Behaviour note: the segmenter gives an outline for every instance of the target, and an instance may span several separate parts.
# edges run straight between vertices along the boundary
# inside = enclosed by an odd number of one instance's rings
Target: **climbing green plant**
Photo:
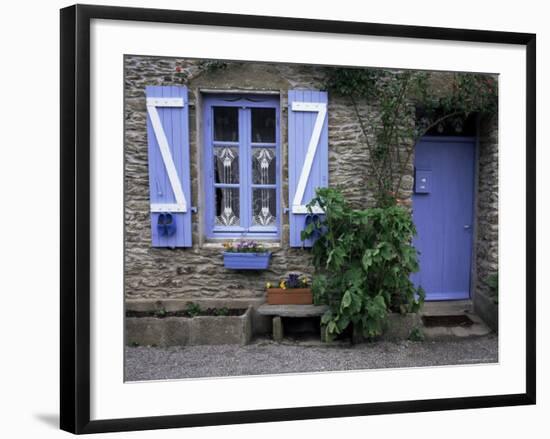
[[[317,237],[312,249],[315,272],[312,285],[315,303],[328,305],[329,309],[322,317],[321,323],[329,340],[340,334],[351,325],[365,337],[372,338],[382,333],[387,320],[387,312],[416,312],[424,301],[424,290],[415,288],[410,279],[410,274],[418,270],[417,252],[411,244],[416,229],[406,208],[397,205],[360,210],[351,208],[340,191],[332,188],[319,188],[308,207],[319,206],[326,212],[318,222],[309,224],[302,233],[302,239]]]
[[[494,114],[497,110],[497,86],[494,77],[488,75],[468,73],[449,73],[443,76],[439,73],[405,70],[335,68],[328,71],[327,88],[338,95],[348,97],[359,123],[362,135],[360,140],[368,150],[370,174],[368,181],[374,193],[377,205],[381,207],[393,205],[400,196],[405,175],[410,173],[411,160],[415,145],[419,138],[438,125],[450,120],[460,123],[473,113]],[[368,110],[363,103],[368,103]],[[444,83],[439,83],[443,77]]]

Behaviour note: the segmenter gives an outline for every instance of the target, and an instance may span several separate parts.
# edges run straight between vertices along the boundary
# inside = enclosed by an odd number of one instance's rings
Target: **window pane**
[[[238,148],[222,147],[214,147],[214,179],[215,183],[235,184],[239,184],[239,152]]]
[[[275,108],[251,108],[252,128],[252,143],[275,143],[275,131],[276,129]]]
[[[253,179],[252,177],[253,184],[276,184],[276,165],[275,148],[252,148],[252,169]]]
[[[276,189],[253,189],[252,200],[253,213],[252,224],[258,226],[264,226],[275,225],[276,221],[276,205],[277,207],[276,198]]]
[[[239,212],[240,201],[239,196],[239,189],[233,188],[215,188],[215,211],[216,209],[215,225],[220,226],[236,226],[240,225]]]
[[[238,108],[234,107],[213,107],[214,117],[214,140],[219,141],[238,141]]]

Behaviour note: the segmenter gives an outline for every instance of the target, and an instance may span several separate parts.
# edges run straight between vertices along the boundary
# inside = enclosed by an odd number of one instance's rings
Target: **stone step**
[[[423,327],[423,333],[426,340],[446,340],[456,338],[481,337],[489,334],[493,331],[488,326],[483,323],[478,324],[474,324],[468,327],[460,326],[455,326],[447,327],[443,326]]]
[[[473,306],[472,301],[468,300],[461,300],[459,301],[439,301],[425,302],[423,306],[421,311],[421,315],[458,315],[464,313],[469,313],[473,312]]]
[[[477,337],[487,335],[492,331],[483,321],[478,315],[474,313],[471,301],[451,301],[449,302],[426,302],[421,312],[421,317],[438,316],[465,316],[473,322],[471,325],[441,326],[432,326],[428,327],[424,325],[422,329],[426,340],[441,340],[457,338]]]

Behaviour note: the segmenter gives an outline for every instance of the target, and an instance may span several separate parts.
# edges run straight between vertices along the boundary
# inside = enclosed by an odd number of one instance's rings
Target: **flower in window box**
[[[261,244],[254,241],[240,241],[235,244],[228,242],[224,243],[224,250],[223,254],[225,267],[230,269],[245,270],[260,270],[267,269],[269,265],[271,257],[271,253]]]

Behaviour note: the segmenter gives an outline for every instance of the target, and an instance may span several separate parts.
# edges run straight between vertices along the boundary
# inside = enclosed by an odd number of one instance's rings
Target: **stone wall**
[[[479,133],[477,211],[477,229],[475,263],[474,290],[473,298],[476,311],[496,330],[498,325],[498,308],[495,304],[488,283],[489,276],[498,273],[498,134],[497,115],[492,118],[481,118]]]
[[[281,114],[280,120],[282,172],[281,209],[288,207],[288,186],[287,93],[289,89],[300,88],[324,89],[326,71],[323,67],[251,63],[230,63],[223,69],[201,71],[196,60],[134,56],[126,56],[125,61],[125,188],[126,201],[125,210],[126,244],[125,259],[125,293],[127,299],[181,299],[185,300],[224,299],[247,299],[262,298],[265,293],[264,285],[268,281],[276,281],[290,272],[312,274],[310,250],[288,247],[288,215],[282,215],[282,232],[280,242],[272,246],[273,259],[269,270],[254,273],[230,272],[223,268],[221,243],[206,242],[202,235],[199,180],[200,123],[197,119],[197,109],[200,105],[201,90],[236,90],[264,92],[280,92]],[[145,90],[145,85],[180,85],[185,77],[190,103],[190,135],[192,194],[192,206],[199,206],[199,213],[193,216],[193,248],[185,249],[152,248],[149,215]],[[328,110],[329,136],[329,185],[340,187],[348,199],[357,207],[372,203],[372,195],[368,189],[367,150],[362,146],[360,125],[347,99],[330,96]],[[362,111],[373,111],[364,102]]]
[[[203,236],[202,217],[204,213],[200,200],[200,148],[201,121],[196,109],[201,107],[201,90],[236,90],[260,92],[278,92],[281,100],[280,122],[282,171],[281,210],[288,207],[288,188],[287,93],[289,89],[300,88],[325,89],[327,68],[286,64],[242,63],[228,63],[225,68],[204,70],[197,60],[135,56],[125,56],[125,228],[126,236],[125,261],[125,298],[130,301],[140,299],[197,301],[226,299],[259,300],[265,295],[264,282],[277,280],[290,272],[311,273],[311,255],[307,249],[288,248],[288,215],[282,214],[282,232],[280,241],[272,245],[273,257],[269,270],[251,273],[227,271],[223,267],[221,243],[207,242]],[[144,89],[148,85],[181,85],[184,79],[189,90],[190,110],[190,138],[192,193],[192,206],[199,206],[199,212],[193,216],[193,247],[183,249],[151,248],[147,159],[146,109]],[[364,146],[361,129],[353,108],[347,98],[329,95],[328,117],[329,131],[329,185],[339,187],[354,206],[361,207],[372,205],[373,197],[369,189],[368,152]],[[476,268],[482,277],[491,271],[496,263],[496,224],[493,220],[497,184],[494,180],[497,171],[492,169],[496,162],[496,125],[494,130],[488,129],[482,140],[480,163],[480,187],[478,237],[491,242],[478,246]],[[414,157],[410,158],[400,195],[405,201],[411,201]],[[360,113],[376,113],[376,109],[364,101],[359,103]],[[411,118],[403,123],[414,123],[411,110]],[[479,289],[486,288],[480,281]]]

